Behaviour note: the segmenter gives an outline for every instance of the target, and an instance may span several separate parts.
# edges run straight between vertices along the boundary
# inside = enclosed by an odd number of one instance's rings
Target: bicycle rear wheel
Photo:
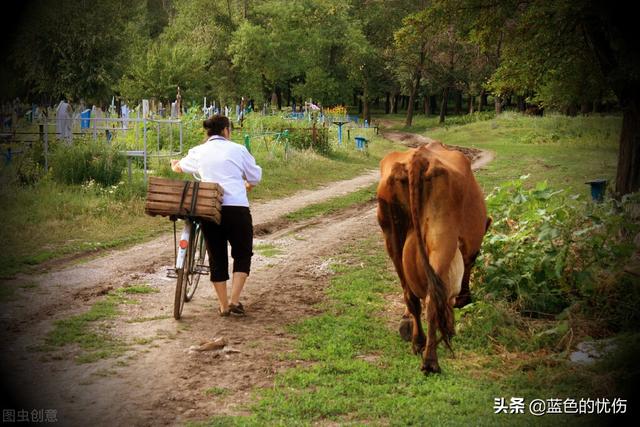
[[[185,302],[189,302],[193,298],[202,274],[206,274],[205,258],[206,256],[206,248],[201,226],[199,223],[195,228],[195,233],[193,233],[193,240],[190,239],[188,263],[188,271],[186,275],[186,281]]]

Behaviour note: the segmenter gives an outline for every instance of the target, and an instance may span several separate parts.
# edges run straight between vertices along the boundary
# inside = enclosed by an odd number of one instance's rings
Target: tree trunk
[[[394,93],[393,97],[392,110],[392,114],[397,114],[398,112],[399,95],[398,93]]]
[[[389,114],[390,112],[391,107],[390,104],[390,92],[387,91],[386,93],[385,110],[385,114]]]
[[[494,95],[494,102],[495,110],[495,114],[498,115],[502,113],[502,97],[497,95]]]
[[[366,84],[364,85],[362,99],[363,110],[362,115],[363,113],[363,121],[366,120],[369,124],[371,123],[370,110],[368,91]]]
[[[623,103],[623,119],[619,147],[619,151],[615,190],[618,195],[623,195],[640,190],[640,99],[635,99]]]
[[[280,87],[276,85],[274,89],[275,99],[278,111],[280,111],[282,108],[282,91]]]
[[[470,94],[468,96],[468,112],[469,114],[473,114],[474,110],[474,103],[475,97]]]
[[[591,111],[591,103],[587,101],[581,103],[580,113],[583,115],[586,115],[590,113]]]
[[[479,111],[482,111],[482,108],[488,106],[488,95],[483,89],[480,99],[480,106]]]
[[[426,94],[425,93],[423,102],[424,104],[424,112],[425,116],[430,116],[431,114],[431,108],[430,97]]]
[[[421,78],[421,73],[419,69],[414,76],[414,81],[411,90],[408,102],[406,119],[405,124],[406,127],[411,127],[412,121],[414,110],[415,100],[415,96],[419,87],[420,82]]]
[[[443,90],[442,100],[441,104],[439,120],[439,123],[444,123],[447,109],[449,91],[449,87],[445,87]]]
[[[456,90],[455,101],[455,114],[458,115],[461,113],[462,109],[462,92],[458,90],[457,92]]]

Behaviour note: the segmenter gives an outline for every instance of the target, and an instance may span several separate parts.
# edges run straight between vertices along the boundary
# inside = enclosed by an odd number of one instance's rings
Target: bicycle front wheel
[[[201,226],[198,224],[192,234],[193,239],[190,239],[189,251],[187,261],[188,271],[186,274],[186,279],[185,302],[189,302],[193,297],[197,288],[200,279],[200,275],[206,274],[205,258],[206,256],[206,248]]]
[[[174,299],[174,318],[178,321],[181,317],[182,311],[184,306],[186,289],[185,271],[184,267],[177,270],[177,277],[175,294]]]
[[[190,232],[184,260],[183,267],[176,269],[177,276],[175,293],[174,298],[174,318],[178,321],[181,317],[186,297],[187,283],[190,261],[189,261],[192,257],[193,248],[192,243],[194,233]]]

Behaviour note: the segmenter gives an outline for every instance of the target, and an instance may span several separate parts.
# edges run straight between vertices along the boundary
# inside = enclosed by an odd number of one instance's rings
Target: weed
[[[134,284],[120,288],[118,291],[125,294],[141,294],[158,293],[159,290],[147,284],[133,285]]]
[[[255,246],[254,244],[254,249],[261,255],[265,257],[271,257],[276,256],[282,254],[282,250],[272,244],[256,244]]]
[[[206,389],[204,392],[205,395],[210,396],[215,396],[222,397],[227,395],[230,394],[230,390],[226,388],[218,387],[213,387]]]

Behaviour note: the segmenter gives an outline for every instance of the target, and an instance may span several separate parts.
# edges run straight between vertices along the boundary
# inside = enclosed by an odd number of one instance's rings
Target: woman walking
[[[215,115],[202,122],[208,138],[204,143],[191,149],[183,159],[171,161],[172,169],[177,172],[198,173],[203,182],[216,182],[224,189],[220,225],[207,221],[201,223],[206,242],[210,262],[211,280],[219,301],[219,312],[221,316],[235,315],[244,317],[245,311],[240,300],[240,296],[250,271],[253,243],[253,233],[252,218],[250,213],[247,192],[261,180],[262,170],[245,147],[229,140],[231,131],[229,118],[221,115]],[[233,272],[230,300],[227,291],[227,280],[229,280],[228,261],[228,242],[231,246],[231,255],[233,259]]]

